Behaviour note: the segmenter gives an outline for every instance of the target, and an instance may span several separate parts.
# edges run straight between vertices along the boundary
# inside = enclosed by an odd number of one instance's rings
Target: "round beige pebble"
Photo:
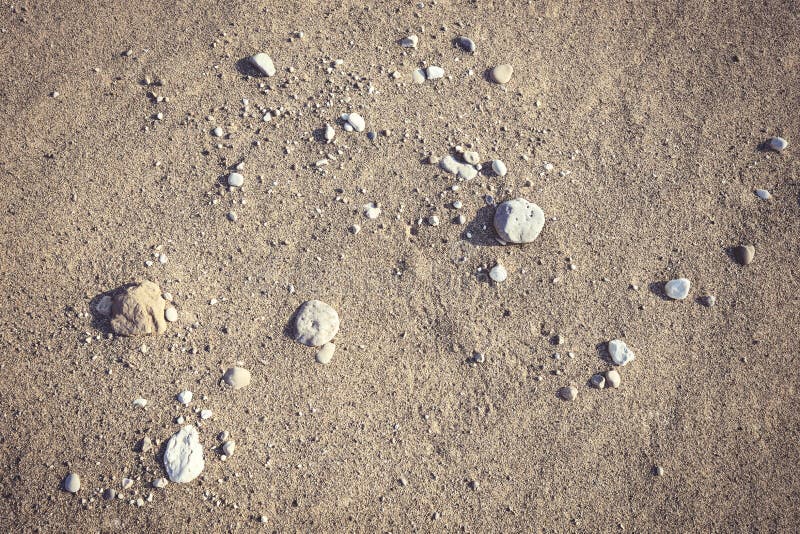
[[[223,377],[223,381],[234,390],[242,389],[250,384],[251,378],[251,374],[249,370],[241,367],[232,367],[227,369]]]
[[[170,307],[165,310],[165,319],[169,322],[176,322],[178,319],[178,312],[176,308],[174,307]]]
[[[491,70],[491,77],[493,81],[499,84],[505,84],[509,82],[512,76],[513,72],[513,66],[509,64],[502,64],[495,67]]]
[[[618,388],[621,382],[621,377],[618,371],[614,369],[610,369],[612,370],[607,371],[605,377],[605,384],[607,388]]]
[[[322,348],[317,352],[316,357],[316,361],[321,364],[326,365],[330,364],[332,360],[335,349],[335,344],[329,342],[322,346]]]

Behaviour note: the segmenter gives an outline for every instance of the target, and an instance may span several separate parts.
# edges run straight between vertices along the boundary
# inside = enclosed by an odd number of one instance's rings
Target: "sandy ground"
[[[798,363],[800,217],[797,146],[800,142],[800,10],[793,2],[467,2],[317,3],[307,2],[55,2],[30,0],[2,7],[0,107],[3,119],[0,338],[0,519],[6,530],[76,531],[395,531],[792,531],[800,518]],[[151,279],[173,294],[181,317],[162,337],[110,339],[89,305],[96,296],[136,279]],[[160,455],[180,416],[197,425],[196,408],[211,408],[215,415],[200,426],[207,468],[195,482],[152,489],[149,483],[164,474]],[[286,336],[287,322],[298,305],[315,297],[334,305],[343,320],[332,365],[315,364],[313,351]],[[534,244],[497,247],[484,197],[500,200],[523,196],[543,207],[548,223]],[[454,178],[423,162],[429,154],[443,156],[456,145],[474,146],[485,161],[499,156],[510,167],[507,177],[482,175],[453,191]],[[610,368],[601,346],[622,337],[637,354],[616,391],[589,388],[591,375]],[[357,110],[378,138],[338,130],[333,145],[319,141],[319,128]],[[279,71],[274,78],[247,79],[236,63],[258,50],[270,53]],[[223,370],[239,360],[254,373],[250,387],[232,392],[218,384]],[[680,275],[693,281],[686,301],[664,299],[662,283]],[[444,67],[448,78],[414,86],[409,73],[426,63]],[[504,61],[514,65],[515,74],[505,89],[486,80],[485,70]],[[746,242],[756,245],[755,261],[744,269],[731,260],[728,248]],[[499,261],[509,269],[505,284],[489,284],[478,271]],[[229,193],[223,176],[244,160],[245,188]],[[795,142],[782,155],[757,150],[773,134]],[[217,434],[227,430],[238,444],[234,456],[221,462]],[[80,473],[84,485],[75,496],[59,488],[68,471]],[[477,42],[477,55],[466,54],[451,43],[461,33]],[[579,387],[578,399],[565,403],[555,393],[569,383]],[[384,212],[377,220],[364,219],[362,205],[377,201]],[[412,32],[420,37],[418,50],[403,50],[396,41]],[[135,443],[146,435],[159,444],[152,453],[136,453]],[[456,226],[450,202],[459,199],[469,224]],[[188,409],[174,401],[183,388],[196,393]],[[261,107],[285,112],[266,123],[256,111]],[[337,157],[322,173],[312,165],[327,154]],[[157,246],[170,260],[147,268]],[[759,186],[775,195],[765,203],[752,193]],[[434,213],[443,221],[437,228],[418,221]],[[110,502],[99,497],[107,487],[124,497]],[[486,354],[485,364],[469,365],[473,350]],[[715,294],[717,306],[703,307],[697,297]],[[214,126],[222,126],[230,138],[210,137]],[[123,476],[137,481],[129,491],[119,489]],[[150,401],[145,411],[131,405],[138,396]],[[249,99],[252,116],[242,117],[242,98]]]

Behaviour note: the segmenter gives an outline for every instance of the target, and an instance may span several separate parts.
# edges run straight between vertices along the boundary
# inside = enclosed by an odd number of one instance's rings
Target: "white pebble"
[[[786,149],[788,145],[788,141],[781,137],[774,137],[769,140],[769,148],[775,151],[781,152]]]
[[[185,390],[180,392],[177,396],[177,400],[182,404],[186,406],[187,405],[191,402],[193,397],[193,393],[189,390]]]
[[[506,268],[501,264],[496,265],[490,270],[489,275],[492,280],[498,283],[502,283],[507,279],[508,275]]]
[[[351,126],[356,132],[360,132],[364,131],[365,127],[365,121],[361,115],[357,113],[351,113],[347,115],[347,123],[351,125]]]
[[[497,207],[493,221],[496,230],[503,241],[513,243],[530,243],[536,239],[544,226],[545,218],[543,211],[538,205],[529,202],[523,198],[518,198],[513,200],[503,202]]]
[[[212,417],[213,415],[213,411],[209,409],[203,409],[200,413],[200,417],[202,420],[206,420]]]
[[[80,490],[81,484],[80,476],[75,473],[69,473],[65,478],[63,482],[63,486],[65,490],[71,493],[76,493]]]
[[[605,383],[606,387],[611,388],[618,388],[621,382],[621,377],[618,371],[613,369],[606,372],[605,379]]]
[[[415,35],[410,35],[400,40],[400,46],[407,48],[416,48],[418,43],[418,37]]]
[[[235,172],[228,174],[227,182],[229,186],[238,188],[242,187],[244,182],[244,178],[242,174]]]
[[[373,220],[379,217],[381,213],[381,209],[374,203],[371,203],[364,206],[364,215],[369,219]]]
[[[308,346],[321,346],[332,340],[338,332],[340,323],[338,314],[334,308],[320,300],[312,300],[304,303],[297,309],[295,320],[295,341]]]
[[[165,319],[169,322],[174,322],[178,320],[178,312],[176,308],[174,307],[170,307],[165,310]]]
[[[335,344],[329,342],[324,344],[316,354],[316,361],[321,364],[326,365],[330,364],[332,360],[335,350]]]
[[[443,68],[436,66],[429,66],[426,70],[426,79],[431,80],[439,79],[443,78],[445,73]]]
[[[225,455],[229,457],[234,453],[236,445],[234,440],[230,440],[228,441],[227,441],[223,444],[222,449]]]
[[[491,162],[493,172],[499,176],[505,176],[507,173],[507,168],[504,162],[498,159],[496,159]]]
[[[769,191],[762,189],[755,189],[755,193],[759,198],[763,200],[767,200],[771,199],[772,196]]]
[[[624,341],[617,339],[608,342],[608,348],[610,356],[614,364],[624,366],[635,359],[635,355],[633,351],[628,348]]]
[[[682,300],[687,297],[690,289],[691,283],[687,278],[679,278],[677,279],[671,280],[665,284],[665,293],[671,298],[677,300]]]
[[[324,133],[324,138],[325,138],[327,142],[331,142],[334,138],[335,134],[335,130],[332,126],[328,125],[326,125]]]
[[[263,74],[269,77],[273,76],[276,72],[276,69],[274,65],[273,61],[270,56],[265,53],[261,52],[254,55],[249,58],[250,62]]]
[[[203,449],[199,439],[199,435],[195,427],[189,425],[184,427],[173,435],[168,442],[164,455],[164,464],[169,478],[172,482],[181,483],[189,482],[198,477],[204,468]]]

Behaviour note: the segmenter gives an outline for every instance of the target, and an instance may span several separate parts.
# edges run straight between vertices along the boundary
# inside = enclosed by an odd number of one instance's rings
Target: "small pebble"
[[[739,245],[734,250],[734,255],[737,262],[741,265],[747,265],[751,263],[754,258],[755,250],[754,246],[750,245]]]
[[[567,386],[559,389],[558,393],[561,398],[566,401],[572,401],[576,399],[578,394],[578,389],[574,386]]]
[[[413,81],[418,84],[423,84],[426,79],[426,75],[425,70],[419,68],[412,71],[412,81]]]
[[[332,126],[328,125],[326,125],[324,133],[324,138],[325,138],[327,142],[331,142],[334,139],[335,135],[335,130]]]
[[[154,480],[153,479],[152,486],[155,488],[161,489],[165,488],[168,484],[167,478],[161,477]]]
[[[200,417],[202,420],[206,420],[212,417],[213,415],[213,411],[209,409],[205,409],[200,412]]]
[[[177,401],[185,406],[189,404],[192,400],[193,396],[192,392],[188,390],[185,390],[180,392],[177,396]]]
[[[534,241],[540,233],[545,223],[544,213],[538,205],[529,202],[523,198],[518,198],[513,200],[506,201],[497,206],[493,220],[494,226],[500,238],[506,243],[529,243]]]
[[[407,48],[417,48],[419,38],[415,35],[410,35],[400,40],[400,46]]]
[[[709,307],[713,307],[716,303],[716,297],[712,295],[708,295],[701,298],[701,302],[704,306]]]
[[[605,375],[605,381],[606,387],[611,388],[618,388],[621,382],[621,377],[618,371],[614,369],[610,369],[612,370],[607,371]]]
[[[329,365],[331,362],[336,348],[334,343],[329,342],[324,344],[316,354],[316,361],[321,364],[325,365]]]
[[[664,471],[663,467],[659,466],[655,466],[654,469],[654,474],[657,476],[664,476]]]
[[[220,127],[215,127],[211,132],[211,134],[215,137],[222,137],[224,134],[224,132],[222,128]]]
[[[357,113],[351,113],[347,115],[346,122],[357,132],[363,132],[365,128],[365,121],[361,115]]]
[[[241,367],[234,366],[227,369],[223,376],[223,381],[234,390],[242,389],[250,384],[251,380],[251,374],[249,370]]]
[[[229,211],[227,214],[227,219],[232,222],[236,222],[238,219],[238,217],[236,213],[232,211]]]
[[[430,215],[427,220],[429,225],[434,227],[439,225],[440,221],[439,217],[435,215]]]
[[[236,444],[234,440],[231,440],[227,441],[223,444],[222,449],[225,455],[229,457],[233,454],[235,450]]]
[[[80,490],[81,484],[81,480],[79,475],[75,473],[69,473],[65,478],[63,482],[63,486],[66,491],[72,493],[76,493]]]
[[[475,352],[473,356],[473,361],[476,363],[481,364],[485,362],[486,358],[484,354],[480,352]]]
[[[244,182],[244,178],[242,174],[235,172],[228,174],[227,182],[229,186],[234,187],[241,188]]]
[[[364,214],[367,219],[373,220],[378,218],[381,214],[381,210],[375,203],[371,203],[364,206],[365,210],[364,209]]]
[[[622,340],[616,339],[608,342],[608,348],[610,356],[614,364],[622,366],[626,365],[635,359],[635,355]]]
[[[461,225],[465,224],[466,222],[466,217],[462,214],[461,214],[457,216],[455,220],[456,224]]]
[[[463,153],[463,157],[466,162],[472,165],[475,165],[479,163],[480,159],[478,152],[474,151],[466,151]]]
[[[460,36],[456,38],[456,44],[462,49],[473,54],[476,50],[476,46],[474,42],[469,38],[465,36]]]
[[[590,382],[592,386],[598,389],[604,389],[606,381],[604,376],[601,374],[596,374],[591,377]]]
[[[178,319],[178,312],[175,307],[170,307],[165,310],[165,319],[169,322],[176,322]]]
[[[499,160],[500,159],[496,159],[491,162],[493,172],[497,175],[502,177],[507,174],[507,168],[503,161]]]
[[[137,447],[138,451],[143,453],[147,453],[153,449],[153,444],[151,439],[147,436],[146,436],[140,440]]]
[[[502,265],[498,264],[491,269],[489,273],[489,277],[494,281],[498,283],[502,283],[507,279],[508,275],[506,268]]]
[[[755,194],[761,199],[767,201],[765,200],[770,200],[772,196],[769,191],[762,189],[755,189]]]
[[[103,492],[102,496],[104,500],[112,500],[116,498],[116,492],[115,490],[111,488],[106,488]]]
[[[788,141],[781,137],[774,137],[769,140],[768,145],[770,149],[775,150],[773,151],[781,152],[786,149],[788,145]]]
[[[493,81],[499,84],[505,84],[509,82],[512,76],[513,72],[513,67],[509,64],[502,64],[495,67],[491,70],[491,77]]]
[[[429,66],[426,70],[426,79],[431,80],[439,79],[443,78],[445,73],[443,68],[436,66]]]
[[[452,207],[455,209],[460,209],[463,207],[463,203],[459,200],[457,200],[452,203]]]
[[[666,294],[671,298],[677,300],[683,300],[688,296],[691,285],[691,282],[685,278],[679,278],[668,281],[665,285],[664,289]]]
[[[133,406],[136,407],[144,409],[145,408],[147,404],[147,400],[143,398],[138,398],[133,401]]]
[[[304,345],[317,347],[325,344],[334,339],[339,329],[340,323],[338,314],[334,308],[320,300],[311,300],[302,304],[295,313],[295,340]]]
[[[249,60],[263,75],[270,77],[276,74],[276,69],[270,56],[265,53],[261,52],[250,57]]]

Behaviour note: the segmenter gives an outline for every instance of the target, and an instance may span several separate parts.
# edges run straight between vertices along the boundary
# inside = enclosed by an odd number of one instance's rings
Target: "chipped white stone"
[[[479,163],[480,159],[479,153],[475,151],[466,151],[463,153],[463,157],[466,162],[471,165],[476,165]]]
[[[234,390],[242,389],[250,384],[251,380],[251,374],[249,370],[245,368],[235,366],[227,369],[223,376],[223,381]]]
[[[329,342],[324,344],[316,354],[316,361],[321,364],[326,365],[330,364],[332,360],[335,350],[335,344]]]
[[[345,121],[352,127],[354,131],[359,132],[363,132],[365,128],[365,121],[361,115],[357,113],[351,113],[346,115]]]
[[[187,425],[173,435],[168,442],[164,455],[164,464],[170,480],[176,483],[187,483],[198,477],[204,469],[203,449],[199,439],[199,434],[194,426]]]
[[[769,148],[775,151],[780,152],[786,149],[788,145],[788,141],[781,137],[774,137],[770,139],[768,144]]]
[[[400,45],[405,48],[416,48],[418,44],[418,40],[419,40],[418,36],[412,34],[400,40]]]
[[[329,144],[334,138],[335,136],[335,129],[330,125],[325,125],[324,137]]]
[[[241,188],[244,183],[244,179],[243,175],[237,172],[233,172],[228,175],[227,181],[229,186],[234,187]]]
[[[772,196],[770,192],[766,190],[762,189],[755,189],[755,194],[762,200],[770,200]]]
[[[444,77],[445,73],[444,69],[438,66],[428,66],[426,70],[426,78],[429,80],[433,80],[440,79]]]
[[[364,214],[367,219],[373,220],[378,218],[381,214],[381,210],[375,203],[371,203],[363,206],[364,210]]]
[[[145,408],[147,404],[147,400],[143,398],[138,398],[133,401],[133,406],[136,407],[144,409]]]
[[[412,80],[414,83],[421,84],[425,82],[426,78],[426,74],[425,70],[419,68],[412,71]]]
[[[508,275],[506,268],[502,265],[498,264],[491,269],[489,273],[489,277],[494,281],[498,283],[502,283],[507,279]]]
[[[620,366],[624,366],[626,365],[635,359],[635,354],[627,346],[624,341],[617,339],[608,342],[608,348],[611,359],[613,363]]]
[[[263,75],[270,77],[276,74],[276,69],[270,56],[263,52],[259,52],[248,59]]]
[[[213,415],[213,411],[209,409],[202,409],[200,413],[200,417],[203,421],[204,420],[210,419]]]
[[[501,203],[497,208],[494,217],[494,227],[503,241],[513,243],[530,243],[536,239],[544,226],[545,218],[543,211],[538,205],[529,202],[523,197]]]
[[[665,284],[665,293],[671,298],[677,300],[684,300],[688,295],[691,284],[690,280],[683,278],[680,278],[671,280]]]
[[[189,404],[192,400],[193,396],[192,392],[188,390],[185,390],[180,392],[177,396],[177,401],[185,406]]]
[[[236,446],[236,444],[234,440],[231,440],[227,441],[223,444],[222,449],[225,455],[229,457],[234,453]]]

